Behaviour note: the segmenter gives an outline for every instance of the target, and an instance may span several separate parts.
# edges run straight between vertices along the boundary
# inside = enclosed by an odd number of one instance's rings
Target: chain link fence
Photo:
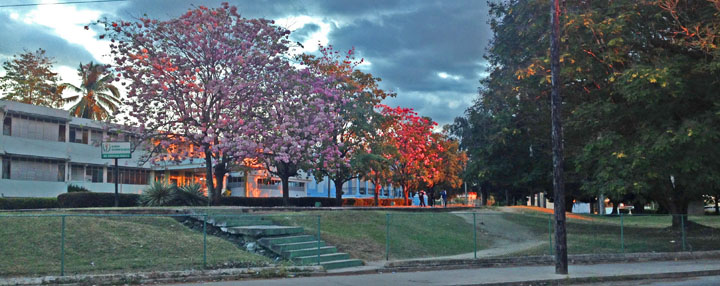
[[[553,254],[553,215],[544,213],[518,210],[511,212],[485,208],[460,212],[428,211],[350,210],[246,213],[239,210],[197,210],[192,214],[113,214],[39,213],[0,214],[0,273],[1,277],[156,271],[261,266],[273,264],[300,265],[322,265],[326,267],[356,267],[358,262],[436,259],[476,259],[492,257],[517,257]],[[568,254],[639,253],[720,250],[720,216],[656,215],[627,215],[605,216],[572,214],[567,217]]]

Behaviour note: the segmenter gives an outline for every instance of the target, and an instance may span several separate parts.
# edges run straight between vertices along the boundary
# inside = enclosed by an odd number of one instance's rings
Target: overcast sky
[[[478,81],[486,73],[482,56],[491,36],[487,20],[486,0],[244,0],[228,2],[237,7],[242,16],[250,18],[262,17],[276,20],[278,24],[291,30],[293,40],[301,42],[306,53],[315,52],[318,44],[333,45],[339,50],[348,50],[353,46],[365,62],[361,69],[383,79],[382,88],[398,93],[397,97],[384,101],[387,105],[411,107],[424,116],[429,116],[442,125],[450,122],[470,105],[477,92]],[[5,61],[14,54],[43,47],[56,61],[56,70],[65,82],[79,82],[76,70],[80,63],[92,61],[108,63],[109,42],[99,39],[92,30],[84,30],[83,26],[102,17],[128,20],[145,14],[151,18],[164,19],[178,16],[195,5],[218,7],[222,1],[178,0],[129,0],[120,2],[28,6],[24,7],[0,7],[0,61]],[[3,0],[0,5],[67,2],[72,0]]]

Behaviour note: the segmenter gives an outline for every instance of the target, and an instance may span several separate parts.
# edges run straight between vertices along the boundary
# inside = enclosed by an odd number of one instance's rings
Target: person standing
[[[419,200],[419,205],[420,207],[424,207],[426,206],[425,203],[424,196],[425,198],[424,193],[424,191],[420,191],[418,194]]]
[[[446,207],[447,207],[447,194],[446,190],[443,190],[441,193],[441,197],[443,202],[443,206]]]

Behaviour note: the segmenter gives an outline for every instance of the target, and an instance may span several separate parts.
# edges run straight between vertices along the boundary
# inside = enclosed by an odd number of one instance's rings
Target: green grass
[[[193,231],[172,218],[164,217],[129,218],[125,217],[66,217],[65,258],[65,268],[66,274],[192,269],[203,268],[203,236],[201,232]],[[60,275],[61,255],[61,217],[0,217],[0,276]],[[270,260],[264,257],[246,252],[229,242],[219,238],[207,236],[207,258],[209,267],[221,265],[253,266],[267,264]]]
[[[679,228],[671,228],[671,216],[633,216],[625,215],[622,219],[618,216],[585,216],[591,220],[583,220],[569,219],[566,224],[567,228],[568,250],[569,254],[584,254],[650,252],[671,252],[683,250],[683,235]],[[692,216],[688,218],[691,222],[685,233],[685,249],[697,251],[706,250],[720,250],[720,217],[704,216]],[[544,235],[548,241],[548,215],[529,212],[521,214],[515,214],[509,213],[504,215],[506,219],[525,226],[538,236]],[[547,243],[529,250],[511,254],[514,255],[535,255],[550,254],[549,244]],[[623,239],[621,241],[621,223]]]
[[[457,215],[446,213],[419,213],[372,211],[322,211],[272,215],[272,219],[281,224],[303,226],[308,234],[317,235],[317,216],[320,215],[321,229],[321,237],[331,245],[337,246],[340,251],[349,253],[353,257],[371,261],[376,260],[384,260],[386,253],[386,235],[387,219],[386,214],[390,213],[390,232],[389,255],[390,259],[397,259],[445,256],[473,252],[474,247],[472,224],[467,222]],[[478,232],[478,250],[486,249],[491,241]]]

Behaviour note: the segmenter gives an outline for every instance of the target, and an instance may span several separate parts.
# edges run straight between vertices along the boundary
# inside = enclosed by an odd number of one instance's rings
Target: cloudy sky
[[[339,50],[347,50],[353,47],[366,62],[361,68],[383,79],[382,87],[397,93],[397,97],[384,101],[387,105],[412,107],[423,116],[429,116],[441,124],[449,123],[469,106],[476,94],[479,79],[484,75],[485,69],[482,56],[491,36],[487,22],[487,6],[483,0],[237,0],[231,1],[244,17],[275,19],[278,24],[291,30],[293,39],[302,43],[306,53],[315,52],[318,44],[333,45]],[[113,2],[55,5],[7,6],[21,4],[92,1],[88,0],[2,0],[0,4],[0,61],[6,61],[14,54],[43,47],[56,61],[56,70],[66,82],[79,82],[76,70],[79,64],[91,61],[108,63],[109,43],[99,39],[93,31],[85,31],[82,26],[102,17],[110,19],[130,19],[146,15],[152,18],[163,19],[176,17],[195,5],[218,7],[222,1],[180,0],[132,0]]]

